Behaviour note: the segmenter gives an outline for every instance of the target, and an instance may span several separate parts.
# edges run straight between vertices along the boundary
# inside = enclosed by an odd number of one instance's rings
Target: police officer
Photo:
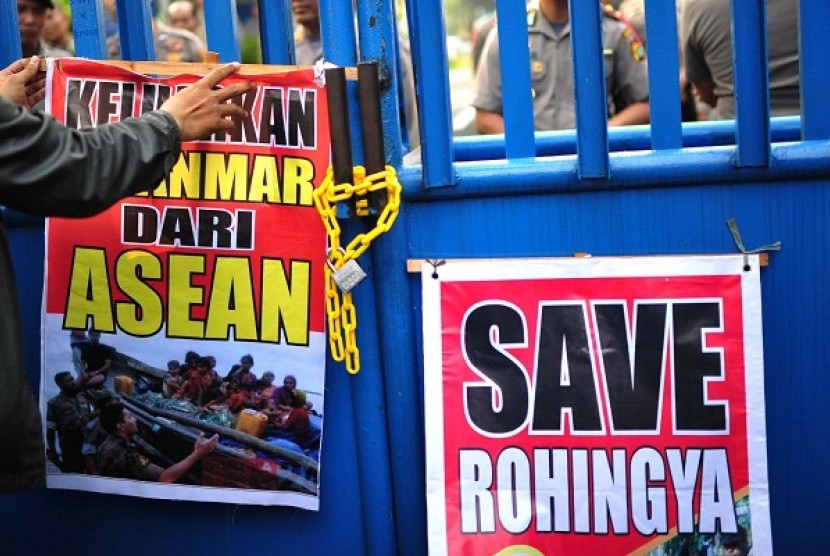
[[[120,403],[104,406],[101,412],[100,423],[108,435],[98,450],[97,459],[98,469],[101,475],[106,476],[169,483],[174,482],[186,473],[207,454],[214,450],[218,442],[218,436],[214,435],[211,439],[200,438],[196,440],[193,451],[181,461],[167,468],[156,465],[140,452],[137,446],[132,440],[132,436],[138,433],[137,423],[134,415]]]
[[[528,27],[535,124],[536,131],[575,128],[575,94],[574,90],[571,33],[569,22],[568,0],[540,0],[539,7],[528,9]],[[613,10],[603,8],[603,57],[605,61],[608,125],[625,125],[648,123],[649,117],[647,67],[645,60],[645,52],[633,29],[620,21]],[[476,109],[476,128],[481,133],[500,133],[504,132],[502,90],[497,33],[491,33],[484,48],[483,62],[478,68],[476,80],[476,95],[472,104]]]
[[[82,454],[82,448],[86,426],[91,416],[90,407],[85,397],[80,393],[81,389],[70,372],[65,371],[57,373],[54,379],[60,389],[60,393],[49,400],[47,406],[47,457],[60,468],[62,472],[68,472],[79,473],[84,471],[85,466]],[[57,435],[60,445],[60,457],[58,457],[55,440]]]

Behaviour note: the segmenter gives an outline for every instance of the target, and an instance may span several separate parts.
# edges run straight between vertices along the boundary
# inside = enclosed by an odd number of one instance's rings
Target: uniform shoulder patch
[[[603,15],[624,24],[625,28],[622,34],[625,39],[629,42],[630,52],[633,59],[638,62],[642,60],[646,57],[646,53],[642,39],[639,34],[631,23],[624,15],[621,11],[614,9],[610,4],[603,4]]]
[[[538,15],[538,8],[532,7],[527,9],[527,26],[531,26],[535,25]]]
[[[645,58],[646,54],[645,50],[641,42],[637,40],[632,40],[629,45],[632,58],[637,62],[641,61]]]

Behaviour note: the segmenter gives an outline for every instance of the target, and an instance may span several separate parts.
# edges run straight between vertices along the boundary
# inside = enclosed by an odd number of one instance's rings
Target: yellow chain
[[[337,270],[351,260],[355,260],[366,251],[373,240],[390,229],[398,215],[402,188],[392,167],[388,165],[383,171],[367,176],[364,167],[358,166],[353,169],[354,184],[334,184],[333,171],[330,167],[322,184],[313,193],[314,202],[326,228],[328,243],[328,262]],[[330,350],[334,361],[344,361],[348,372],[355,375],[360,369],[360,361],[356,338],[357,317],[351,293],[341,293],[334,280],[332,268],[327,264],[325,268],[326,304]],[[345,248],[341,249],[341,231],[336,212],[336,203],[356,196],[357,215],[365,216],[369,214],[367,194],[386,189],[387,201],[372,230],[357,235]]]

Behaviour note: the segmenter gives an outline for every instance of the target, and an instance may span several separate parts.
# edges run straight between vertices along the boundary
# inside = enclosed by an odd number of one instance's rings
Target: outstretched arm
[[[42,215],[73,217],[92,215],[107,208],[123,197],[154,188],[173,166],[179,157],[181,141],[195,140],[219,131],[232,130],[235,124],[230,118],[244,116],[245,110],[228,100],[251,89],[251,83],[241,83],[218,89],[212,88],[240,67],[236,64],[228,64],[217,68],[200,80],[171,97],[159,110],[113,124],[100,126],[88,132],[66,128],[51,117],[0,101],[0,203],[14,209]]]
[[[164,470],[159,478],[159,482],[166,483],[170,483],[174,482],[187,472],[200,460],[208,453],[214,450],[218,442],[218,436],[216,435],[208,439],[200,437],[195,443],[193,452],[181,461]]]

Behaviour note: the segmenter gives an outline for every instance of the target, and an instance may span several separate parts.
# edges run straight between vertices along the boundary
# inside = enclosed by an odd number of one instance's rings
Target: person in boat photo
[[[56,374],[54,378],[55,382],[60,389],[60,393],[49,400],[47,407],[47,426],[46,430],[47,448],[47,458],[63,472],[81,473],[86,469],[82,453],[85,428],[91,417],[89,402],[81,392],[81,387],[69,371],[63,371]],[[56,437],[59,443],[60,450],[57,450]]]
[[[110,346],[100,343],[101,332],[96,330],[89,330],[88,335],[88,343],[82,346],[81,351],[81,357],[84,368],[85,380],[85,384],[87,388],[97,387],[105,382],[116,350]]]
[[[97,461],[99,472],[104,476],[168,483],[175,482],[185,474],[206,455],[214,450],[218,442],[218,435],[209,438],[199,437],[194,444],[193,450],[187,457],[167,468],[162,467],[150,461],[139,449],[132,437],[139,432],[135,417],[121,402],[103,407],[101,415],[101,423],[108,435],[98,450]]]

